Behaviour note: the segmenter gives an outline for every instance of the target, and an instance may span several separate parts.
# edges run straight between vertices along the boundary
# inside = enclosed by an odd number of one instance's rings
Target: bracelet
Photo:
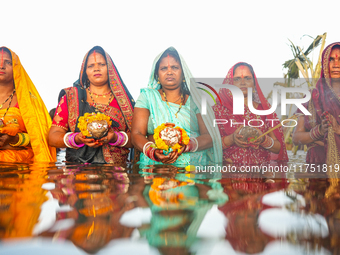
[[[154,143],[150,141],[146,143],[145,143],[143,147],[143,154],[147,155],[146,154],[146,146],[147,148],[148,144],[152,144]]]
[[[156,148],[151,147],[151,145],[155,144],[151,142],[151,143],[149,142],[145,144],[147,145],[145,147],[144,145],[143,152],[145,151],[145,155],[151,159],[151,160],[159,162],[161,160],[157,160],[155,157],[155,154]]]
[[[69,144],[74,147],[79,148],[83,147],[85,145],[84,143],[78,144],[75,142],[75,136],[79,133],[71,133],[73,134],[69,135],[68,140]]]
[[[121,146],[124,141],[124,135],[119,132],[115,132],[117,131],[113,132],[117,135],[117,140],[113,143],[108,143],[109,145],[114,146]]]
[[[69,140],[69,136],[73,134],[73,132],[69,132],[65,134],[63,138],[64,143],[68,148],[77,149],[79,148],[77,147],[75,147],[70,144]]]
[[[264,142],[261,143],[261,145],[263,148],[268,150],[269,149],[273,147],[275,142],[274,141],[272,138],[266,135],[265,138]]]
[[[198,143],[196,138],[192,137],[193,138],[190,138],[189,142],[186,146],[184,151],[182,152],[196,152],[198,148]]]
[[[316,126],[310,130],[309,134],[312,140],[316,141],[321,139],[323,136],[320,131],[320,125],[318,125]]]
[[[190,147],[193,148],[189,151],[193,152],[196,152],[198,148],[198,142],[196,138],[195,137],[191,137],[193,138],[190,138],[190,142],[188,143],[190,143]]]
[[[24,147],[28,146],[29,142],[30,144],[30,139],[28,134],[26,133],[16,133],[18,134],[18,138],[19,138],[17,143],[13,144],[10,143],[8,144],[14,147],[16,147],[20,146]]]
[[[30,138],[28,134],[26,133],[19,133],[22,135],[23,139],[23,141],[21,145],[19,145],[25,147],[29,145],[30,141]]]
[[[121,144],[120,147],[123,147],[127,144],[128,140],[128,136],[125,132],[121,131],[120,133],[124,135],[124,138],[122,146]]]
[[[20,145],[22,142],[22,135],[21,137],[20,133],[18,133],[18,138],[19,138],[17,143],[13,144],[10,143],[8,144],[14,147],[20,146]]]

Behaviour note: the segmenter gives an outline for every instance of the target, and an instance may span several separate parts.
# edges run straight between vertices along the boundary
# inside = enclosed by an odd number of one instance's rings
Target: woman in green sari
[[[140,159],[140,163],[147,164],[155,164],[160,163],[181,165],[196,164],[205,165],[210,161],[217,163],[222,162],[222,148],[220,136],[218,128],[213,128],[213,111],[209,106],[207,110],[207,115],[201,115],[199,107],[201,103],[201,96],[186,64],[183,59],[172,46],[158,55],[155,59],[147,88],[141,90],[141,93],[135,105],[135,112],[132,125],[132,138],[134,146],[139,150],[143,152]],[[181,147],[179,151],[176,150],[164,155],[162,150],[154,148],[154,129],[164,123],[170,123],[185,130],[190,139],[189,144]]]

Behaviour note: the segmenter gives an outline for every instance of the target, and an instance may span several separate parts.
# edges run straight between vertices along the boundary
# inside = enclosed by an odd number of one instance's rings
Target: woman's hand
[[[110,127],[106,136],[102,137],[102,138],[98,140],[97,139],[98,143],[104,144],[109,143],[114,143],[116,142],[118,138],[117,135],[112,128],[113,127]]]
[[[11,136],[7,134],[1,133],[0,134],[0,147],[3,147],[9,144],[9,143],[14,144],[18,142],[17,134],[16,136]]]
[[[155,158],[159,160],[164,164],[171,164],[175,162],[179,156],[178,152],[177,151],[173,151],[166,155],[163,154],[163,150],[156,149],[155,152]]]
[[[98,141],[100,140],[96,140],[92,138],[87,138],[80,133],[79,133],[75,136],[75,140],[76,144],[85,144],[87,146],[95,148],[99,147],[103,145],[104,144]]]
[[[243,136],[239,134],[239,132],[242,127],[240,126],[241,127],[237,128],[233,134],[233,141],[236,145],[240,147],[245,148],[249,147],[251,145],[249,145],[245,142],[244,142],[241,140],[239,139],[243,138]]]
[[[334,117],[326,111],[327,112],[324,112],[321,116],[321,120],[320,129],[321,135],[323,135],[327,133],[328,131],[328,129],[331,125],[333,121]]]
[[[265,140],[265,136],[261,137],[259,140],[258,138],[253,141],[250,141],[250,143],[256,146],[258,146]],[[263,133],[261,130],[255,127],[255,128],[258,132],[259,136],[258,134],[258,137],[262,135]]]

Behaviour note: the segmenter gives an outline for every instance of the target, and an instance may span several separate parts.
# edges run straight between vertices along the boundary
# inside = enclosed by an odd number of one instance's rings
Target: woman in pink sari
[[[340,42],[336,42],[326,47],[322,54],[322,65],[321,76],[316,86],[312,91],[311,99],[305,106],[312,115],[300,116],[298,120],[298,124],[293,135],[293,142],[296,144],[307,144],[308,150],[306,158],[307,163],[335,165],[340,163],[339,149],[340,147],[340,128],[338,123],[340,123]]]
[[[229,71],[223,83],[237,86],[242,90],[244,97],[244,115],[233,115],[233,98],[231,92],[225,88],[220,89],[219,94],[222,104],[218,103],[214,106],[214,110],[216,119],[223,119],[228,121],[228,124],[218,125],[222,137],[223,155],[223,162],[238,165],[252,165],[269,164],[271,160],[284,161],[288,161],[284,140],[283,131],[281,127],[269,133],[260,139],[253,141],[244,142],[239,132],[244,125],[244,123],[246,127],[251,119],[251,125],[256,126],[259,134],[263,134],[278,123],[270,121],[272,119],[278,119],[275,113],[264,116],[256,115],[249,110],[248,105],[248,88],[252,88],[253,102],[253,106],[258,110],[265,110],[270,109],[270,105],[264,96],[261,90],[254,72],[252,66],[244,62],[240,62],[233,66]],[[233,120],[233,124],[231,126],[231,120]],[[272,154],[277,154],[272,156]]]

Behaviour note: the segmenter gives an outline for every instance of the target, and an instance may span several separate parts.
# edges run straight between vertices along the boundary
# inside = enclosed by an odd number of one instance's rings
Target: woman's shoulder
[[[140,91],[141,95],[142,93],[147,94],[155,94],[159,93],[158,90],[150,88],[142,88]]]
[[[79,88],[83,89],[82,87],[74,86],[73,87],[69,87],[61,89],[61,90],[59,93],[58,100],[59,102],[61,98],[66,95],[67,97],[71,97],[76,93],[77,93]]]

